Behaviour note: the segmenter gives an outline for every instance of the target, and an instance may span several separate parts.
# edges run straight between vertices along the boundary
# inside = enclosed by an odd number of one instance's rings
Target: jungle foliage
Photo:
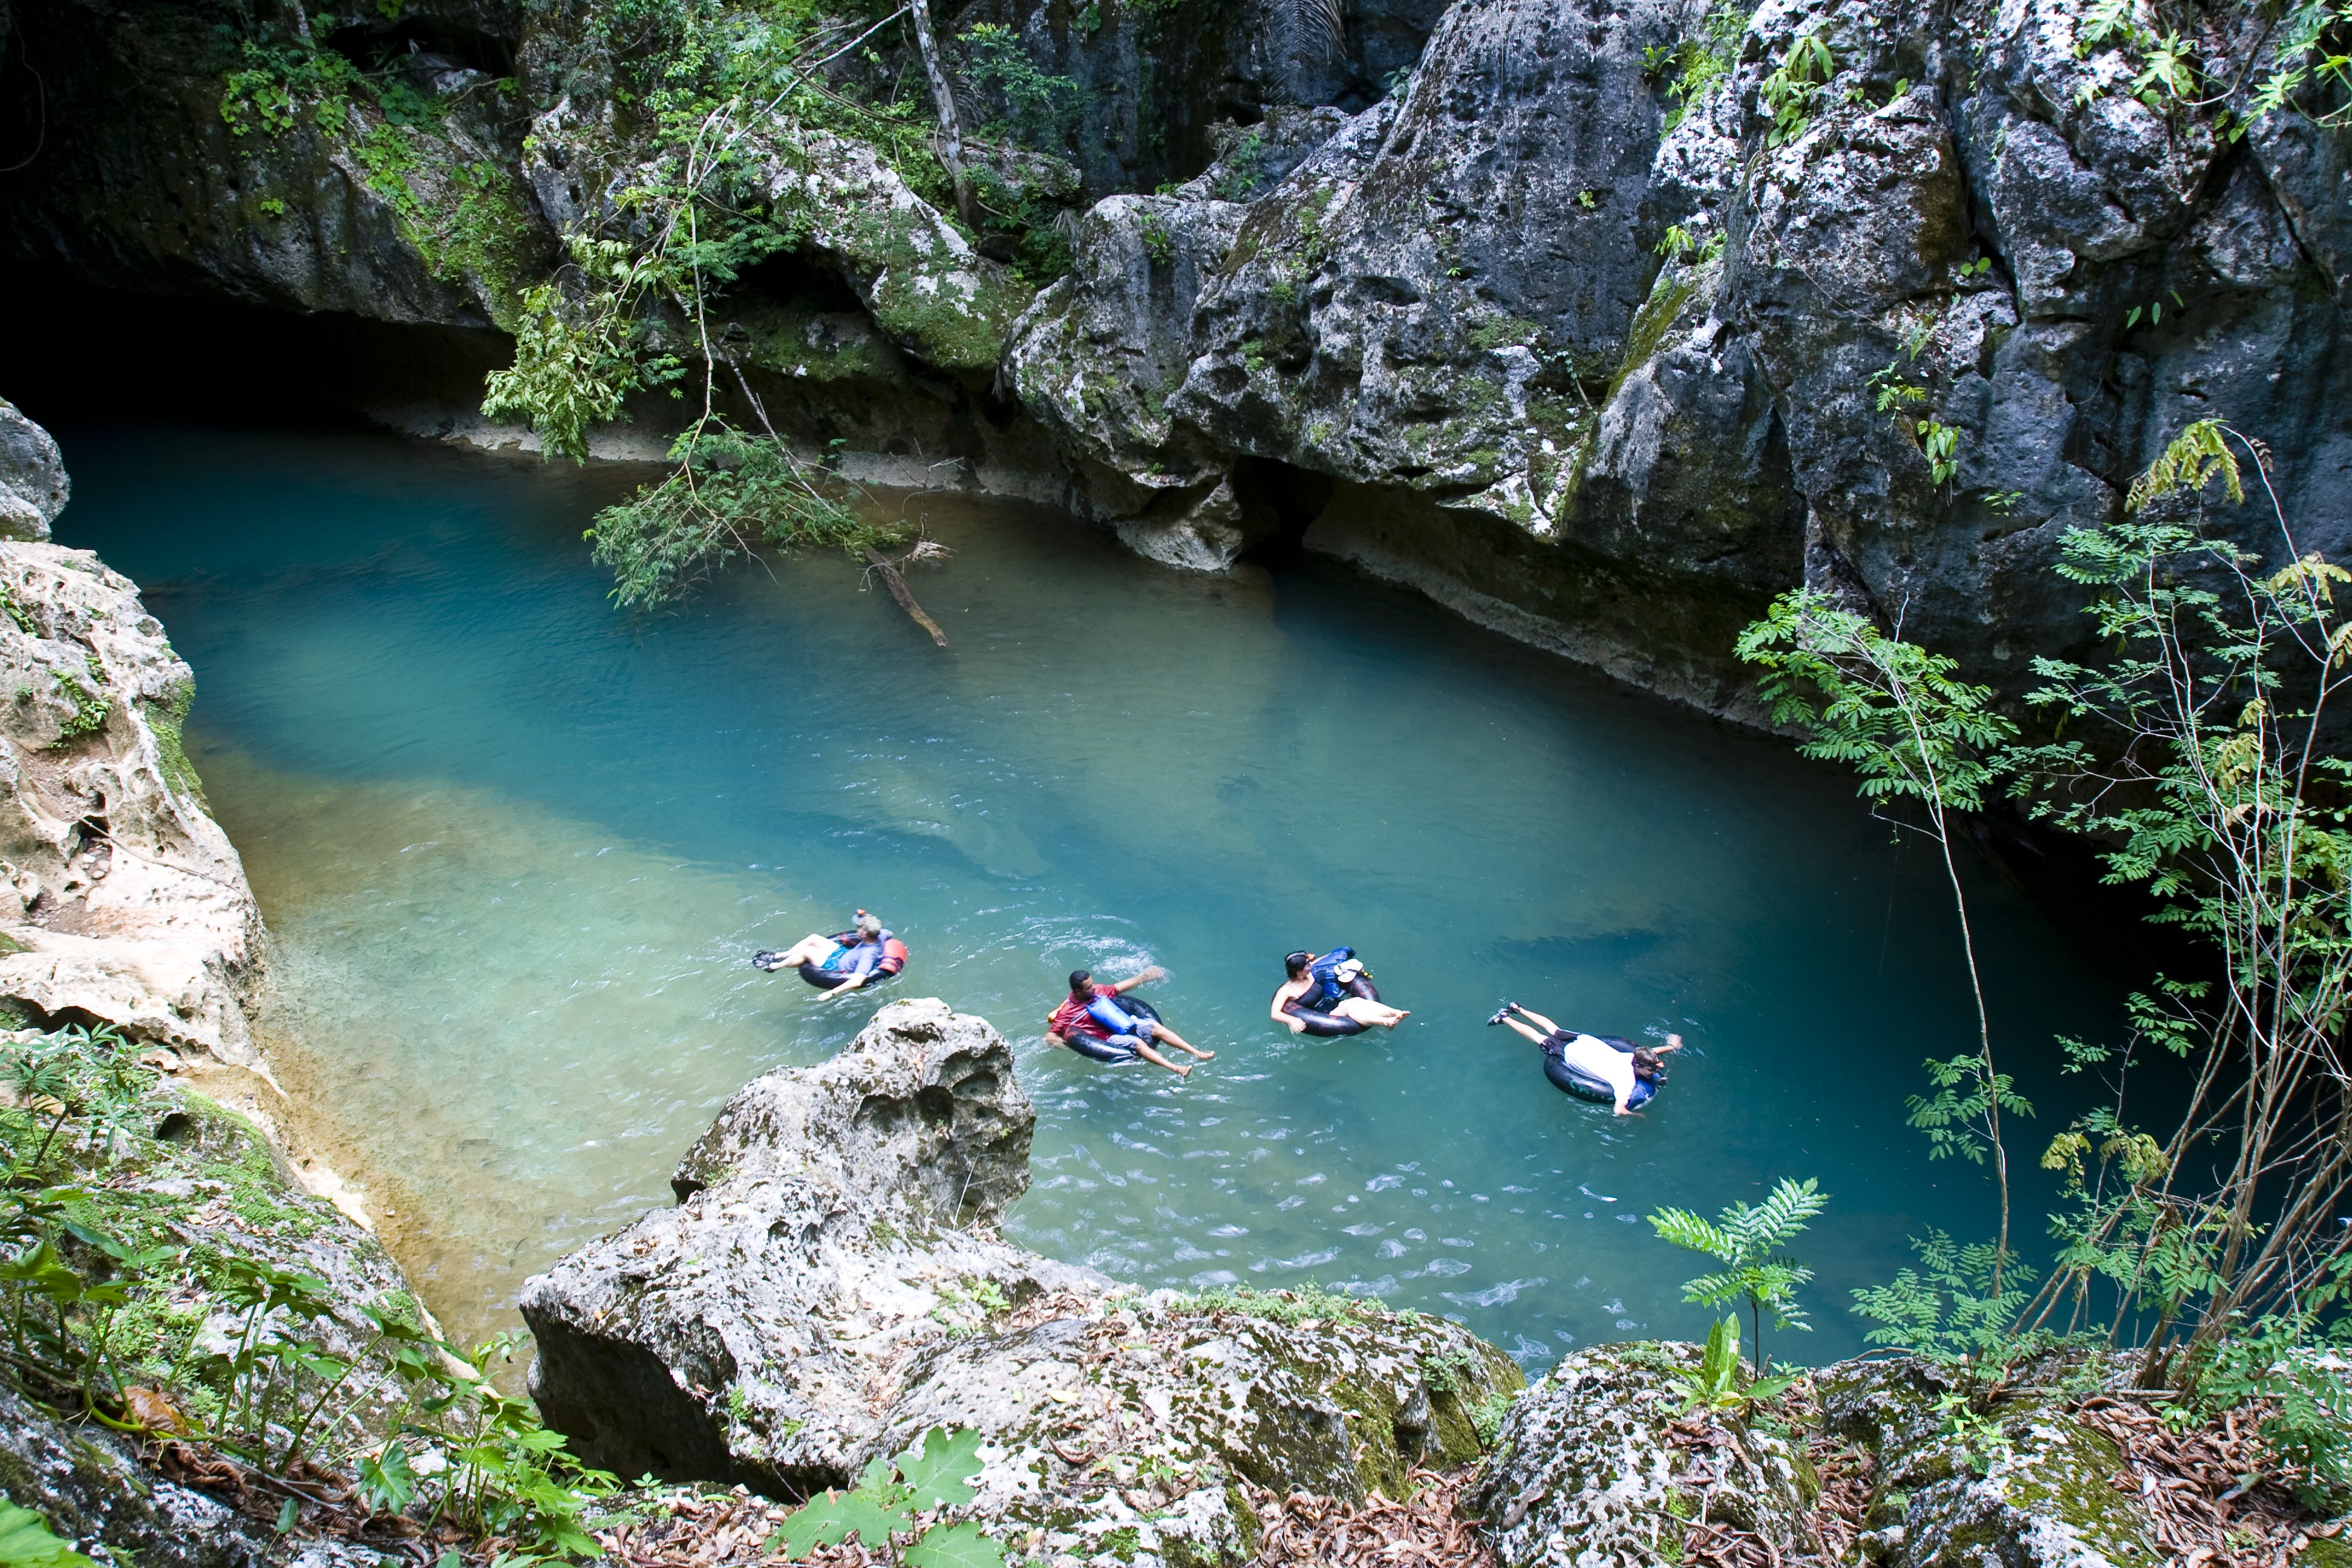
[[[253,1132],[231,1114],[164,1089],[130,1040],[103,1026],[58,1029],[0,1053],[16,1107],[0,1110],[0,1369],[28,1394],[101,1425],[232,1460],[250,1488],[279,1503],[278,1534],[299,1533],[331,1495],[355,1496],[378,1513],[404,1516],[411,1534],[504,1541],[510,1566],[596,1553],[583,1518],[614,1479],[578,1463],[528,1402],[500,1393],[488,1374],[513,1341],[496,1340],[462,1357],[439,1341],[404,1294],[356,1301],[299,1267],[288,1246],[328,1223],[314,1200],[283,1191]],[[150,1194],[165,1184],[194,1193],[189,1210],[217,1201],[236,1216],[236,1226],[195,1229]],[[205,1137],[162,1136],[173,1125],[209,1125]],[[0,1517],[0,1527],[39,1543],[23,1520]]]
[[[1997,1237],[1964,1246],[1937,1231],[1914,1241],[1918,1265],[1857,1294],[1856,1310],[1879,1325],[1870,1338],[1965,1366],[1973,1399],[1989,1400],[2024,1354],[2061,1341],[2139,1349],[2144,1384],[2168,1392],[2183,1418],[2260,1400],[2264,1432],[2312,1500],[2352,1500],[2352,1384],[2331,1348],[2352,1344],[2352,1238],[2338,1217],[2352,1194],[2352,1084],[2342,1046],[2352,1011],[2352,763],[2332,753],[2336,706],[2352,670],[2352,614],[2337,599],[2352,573],[2302,546],[2273,489],[2262,445],[2220,420],[2193,422],[2131,486],[2122,520],[2065,534],[2057,571],[2084,591],[2104,658],[2093,663],[2037,657],[2027,702],[2053,737],[2029,744],[1987,689],[1957,681],[1951,663],[1807,592],[1787,595],[1741,639],[1741,655],[1762,667],[1780,717],[1807,733],[1806,752],[1854,767],[1874,806],[1940,842],[1975,979],[1966,903],[1947,824],[2004,793],[2037,820],[2089,842],[2112,884],[2143,890],[2156,921],[2184,936],[2203,957],[2192,976],[2158,975],[2128,1003],[2128,1037],[2117,1044],[2059,1040],[2064,1072],[2105,1074],[2112,1096],[2051,1140],[2040,1162],[2063,1183],[2051,1269],[2037,1289],[2013,1258],[2000,1113],[2027,1111],[1998,1072],[1980,1010],[1981,1057],[1928,1063],[1936,1093],[1914,1100],[1914,1120],[1944,1152],[1992,1156],[2001,1175]],[[2136,1056],[2154,1050],[2185,1063],[2189,1086],[2169,1127],[2138,1126],[2126,1094]],[[2216,497],[2263,519],[2276,543],[2266,557],[2222,536],[2206,512]]]

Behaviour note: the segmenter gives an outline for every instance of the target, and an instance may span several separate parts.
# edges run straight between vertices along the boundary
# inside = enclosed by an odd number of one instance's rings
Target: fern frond
[[[1283,0],[1282,11],[1294,63],[1301,65],[1318,64],[1331,56],[1344,54],[1344,0]]]
[[[2134,480],[2126,497],[2126,510],[2136,512],[2158,500],[2179,492],[2200,493],[2218,476],[2232,503],[2244,500],[2239,464],[2226,443],[2223,425],[2217,419],[2202,419],[2185,427],[2149,468]]]

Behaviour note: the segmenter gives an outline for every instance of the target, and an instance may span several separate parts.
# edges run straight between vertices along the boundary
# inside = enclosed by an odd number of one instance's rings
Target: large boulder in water
[[[678,1204],[583,1248],[527,1285],[520,1306],[540,1344],[531,1386],[544,1414],[591,1461],[623,1474],[739,1482],[783,1496],[850,1482],[868,1462],[942,1426],[983,1434],[976,1500],[961,1512],[1034,1555],[1150,1563],[1243,1563],[1258,1529],[1251,1496],[1304,1491],[1359,1501],[1377,1487],[1396,1494],[1414,1464],[1464,1463],[1479,1454],[1478,1415],[1522,1381],[1509,1358],[1452,1323],[1314,1291],[1148,1296],[1005,1242],[994,1227],[1026,1185],[1033,1115],[1003,1039],[985,1022],[929,999],[892,1002],[842,1054],[819,1067],[774,1070],[739,1092],[677,1170]]]

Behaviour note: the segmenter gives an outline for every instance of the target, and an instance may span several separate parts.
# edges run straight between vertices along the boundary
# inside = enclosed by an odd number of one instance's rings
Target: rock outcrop
[[[135,585],[85,552],[45,542],[0,542],[0,676],[11,694],[0,718],[0,876],[8,883],[0,914],[0,1000],[27,1020],[112,1021],[134,1037],[248,1069],[261,1069],[243,1008],[263,933],[236,851],[205,811],[197,779],[181,747],[179,728],[194,695],[194,677],[140,602]]]
[[[1625,1568],[1675,1558],[1675,1542],[1685,1528],[1709,1520],[1752,1534],[1790,1561],[1819,1551],[1806,1521],[1815,1483],[1800,1448],[1788,1438],[1734,1419],[1695,1423],[1677,1432],[1687,1413],[1679,1378],[1697,1370],[1698,1347],[1674,1343],[1626,1343],[1572,1352],[1517,1400],[1502,1426],[1496,1454],[1465,1502],[1481,1517],[1496,1554],[1508,1568],[1578,1564],[1582,1568]]]
[[[1998,1406],[1996,1451],[1974,1459],[1938,1408],[1937,1400],[1959,1390],[1959,1380],[1923,1362],[1843,1363],[1819,1374],[1823,1420],[1829,1430],[1855,1443],[1877,1461],[1876,1530],[1861,1543],[1872,1559],[1891,1568],[1955,1568],[1992,1556],[2022,1568],[2074,1568],[2162,1562],[2168,1555],[2143,1498],[2143,1487],[2114,1439],[2072,1417],[2048,1377],[2018,1378],[2026,1389]]]
[[[2079,651],[2089,623],[2052,566],[2065,530],[2115,518],[2127,483],[2189,419],[2218,414],[2264,442],[2301,549],[2352,547],[2352,367],[2342,307],[2352,264],[2352,130],[2321,100],[2254,101],[2286,29],[2241,6],[2201,11],[2179,41],[2200,82],[2169,91],[2144,26],[2056,0],[1769,0],[1747,12],[1675,0],[1360,0],[1334,36],[1309,5],[1234,0],[1167,9],[983,0],[950,27],[996,26],[1020,80],[961,61],[976,110],[1043,147],[972,146],[985,208],[958,221],[937,168],[857,117],[775,116],[730,144],[746,202],[792,217],[709,322],[776,426],[877,480],[994,488],[1074,506],[1165,563],[1217,571],[1277,533],[1420,588],[1474,618],[1715,711],[1749,712],[1730,639],[1773,594],[1802,581],[1833,592],[1990,678],[2023,682],[2029,654]],[[633,235],[633,191],[667,177],[640,95],[672,65],[663,29],[611,26],[596,5],[344,0],[307,15],[299,42],[266,18],[219,34],[194,0],[147,0],[129,12],[77,0],[18,16],[21,47],[58,64],[46,115],[79,126],[0,188],[0,255],[110,285],[454,327],[516,326],[529,289],[557,275],[562,234]],[[914,68],[896,45],[830,62],[845,91],[879,90]],[[457,394],[400,422],[493,442]],[[2211,514],[2252,549],[2284,548],[2263,506]],[[646,346],[677,352],[684,323],[654,310]],[[655,444],[676,417],[665,396],[639,395]],[[1070,242],[1076,266],[1014,320]],[[13,107],[21,142],[44,124],[28,97]]]
[[[0,537],[42,542],[49,539],[49,525],[69,500],[69,483],[58,447],[48,433],[4,399],[0,399]]]
[[[1337,1298],[1142,1296],[1009,1244],[993,1224],[1025,1187],[1032,1113],[1001,1036],[933,999],[890,1003],[848,1048],[821,1067],[772,1071],[737,1094],[677,1172],[679,1203],[573,1255],[527,1286],[520,1305],[540,1347],[531,1388],[546,1416],[593,1461],[625,1473],[738,1481],[783,1495],[848,1482],[874,1458],[901,1450],[934,1426],[980,1431],[985,1465],[967,1515],[1046,1557],[1124,1552],[1136,1563],[1241,1563],[1256,1529],[1247,1487],[1362,1499],[1376,1485],[1395,1492],[1413,1462],[1466,1461],[1480,1451],[1474,1412],[1521,1381],[1509,1359],[1451,1324]]]
[[[289,1548],[267,1523],[247,1518],[205,1492],[158,1477],[141,1463],[135,1446],[101,1426],[68,1426],[59,1415],[0,1383],[0,1494],[40,1515],[50,1529],[85,1556],[149,1568],[378,1568],[383,1558],[373,1551],[327,1542],[296,1542]]]
[[[2079,646],[2087,624],[2051,569],[2063,531],[2115,518],[2125,485],[2187,421],[2216,413],[2272,444],[2275,483],[2304,550],[2352,547],[2352,453],[2340,236],[2351,132],[2281,107],[2225,135],[2216,108],[2149,94],[2127,29],[2093,35],[2078,6],[2015,0],[1934,11],[1898,1],[1768,0],[1727,37],[1706,6],[1557,0],[1457,0],[1400,99],[1368,107],[1240,216],[1206,188],[1150,206],[1102,205],[1082,235],[1079,271],[1042,296],[1007,349],[1007,374],[1029,409],[1118,483],[1094,485],[1087,502],[1115,519],[1166,509],[1153,485],[1204,495],[1266,463],[1323,480],[1293,516],[1259,518],[1497,626],[1708,708],[1739,710],[1729,635],[1774,592],[1802,580],[1836,592],[1987,675],[2022,674],[2025,654]],[[2251,13],[2223,12],[2200,24],[2200,57],[2244,63],[2267,47]],[[2284,549],[2265,507],[2215,515],[2266,555]],[[1790,77],[1801,38],[1821,40],[1831,64]],[[1233,235],[1221,256],[1184,237]]]

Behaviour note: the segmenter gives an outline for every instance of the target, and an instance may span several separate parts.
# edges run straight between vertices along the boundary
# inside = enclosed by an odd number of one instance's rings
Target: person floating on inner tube
[[[1488,1021],[1489,1026],[1504,1023],[1544,1050],[1547,1077],[1565,1091],[1597,1100],[1612,1099],[1616,1116],[1633,1115],[1654,1096],[1663,1079],[1662,1055],[1683,1047],[1679,1034],[1669,1034],[1663,1045],[1654,1048],[1562,1029],[1549,1018],[1507,1001]],[[1530,1022],[1509,1016],[1516,1012]]]
[[[1392,1028],[1410,1013],[1381,1003],[1365,967],[1355,956],[1353,949],[1342,947],[1318,957],[1302,949],[1286,954],[1284,961],[1287,978],[1273,995],[1269,1015],[1294,1033],[1329,1037],[1355,1035],[1372,1026]]]
[[[908,948],[875,917],[861,908],[852,929],[831,936],[812,934],[784,952],[761,951],[754,955],[752,964],[766,973],[794,966],[804,982],[838,996],[892,977],[902,970],[908,958]]]
[[[1187,1078],[1192,1068],[1175,1064],[1152,1047],[1155,1041],[1173,1046],[1202,1060],[1213,1059],[1214,1053],[1196,1048],[1165,1026],[1149,1004],[1123,997],[1125,993],[1165,973],[1155,964],[1125,981],[1111,984],[1097,984],[1087,969],[1075,970],[1069,976],[1069,995],[1047,1018],[1047,1041],[1097,1061],[1119,1065],[1143,1059]]]

